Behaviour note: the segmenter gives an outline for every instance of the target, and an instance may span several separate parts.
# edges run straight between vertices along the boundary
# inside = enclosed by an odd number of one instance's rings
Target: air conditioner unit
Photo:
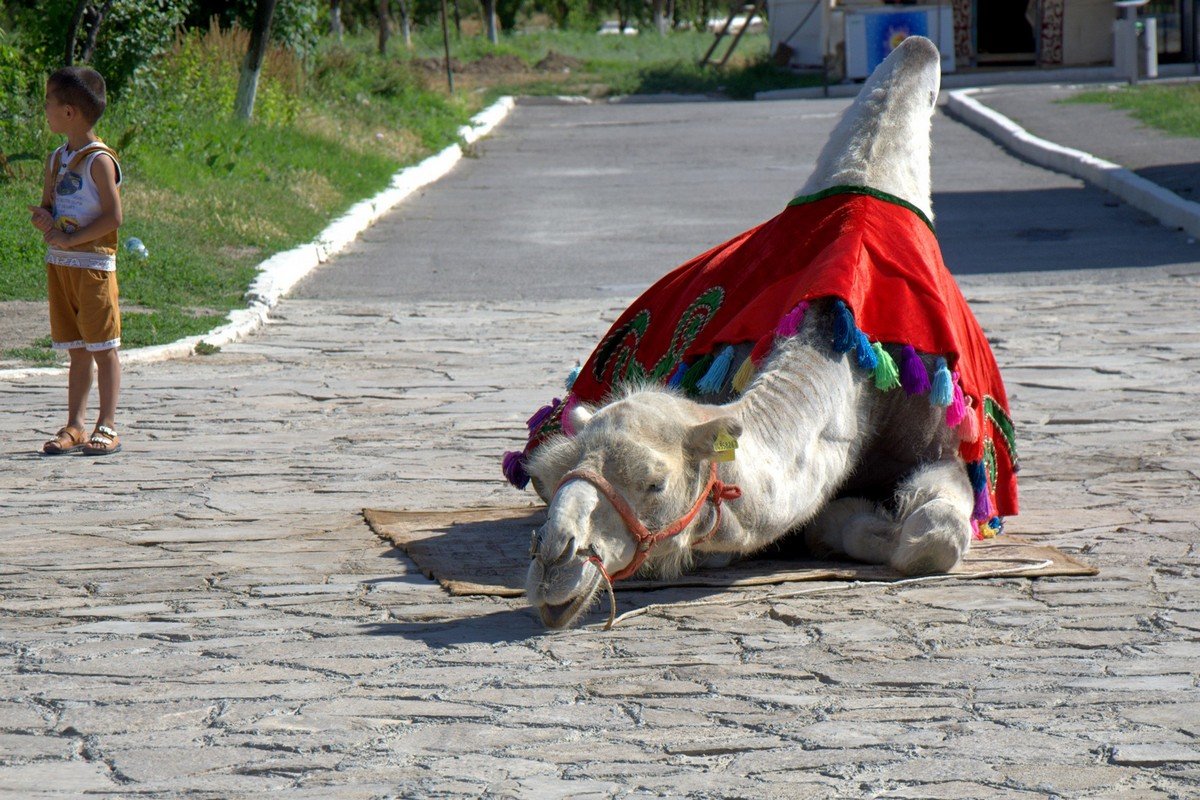
[[[953,14],[950,5],[938,6],[906,6],[897,8],[859,9],[845,12],[845,43],[846,77],[852,79],[866,78],[903,39],[912,35],[926,36],[936,44],[941,54],[941,72],[948,73],[955,71]]]

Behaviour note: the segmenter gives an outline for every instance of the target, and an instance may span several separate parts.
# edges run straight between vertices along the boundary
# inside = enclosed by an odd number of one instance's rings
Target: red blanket
[[[1017,514],[1016,454],[1005,389],[986,337],[944,264],[932,228],[920,211],[897,198],[857,187],[840,187],[793,201],[780,215],[685,263],[658,281],[622,314],[582,368],[565,401],[543,409],[530,420],[530,438],[525,453],[506,456],[505,473],[521,484],[521,463],[547,436],[564,429],[562,411],[574,401],[601,402],[622,382],[650,380],[675,385],[693,394],[728,395],[730,388],[740,391],[779,337],[793,332],[807,300],[840,298],[833,346],[875,373],[876,385],[892,389],[887,373],[894,368],[909,393],[929,392],[931,401],[947,407],[947,421],[961,430],[961,451],[977,493],[975,516],[985,536],[999,531],[1002,516]],[[914,351],[944,358],[931,378]]]

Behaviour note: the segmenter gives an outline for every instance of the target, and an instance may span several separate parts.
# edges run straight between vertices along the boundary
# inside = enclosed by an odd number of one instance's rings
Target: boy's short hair
[[[74,106],[93,125],[100,119],[106,107],[106,88],[104,78],[92,68],[71,66],[58,69],[47,79],[47,91],[52,92],[57,100],[61,103]]]

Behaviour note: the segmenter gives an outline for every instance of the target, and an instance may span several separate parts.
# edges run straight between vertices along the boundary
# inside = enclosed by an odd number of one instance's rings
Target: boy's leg
[[[117,403],[120,387],[120,364],[117,349],[120,344],[120,316],[118,304],[118,289],[115,272],[85,269],[78,271],[81,296],[79,322],[91,358],[96,364],[100,404],[97,426],[83,450],[86,455],[105,455],[121,451],[121,447],[114,427]]]
[[[115,417],[120,387],[120,362],[117,347],[90,353],[97,366],[97,381],[100,405],[97,423],[115,429]]]
[[[88,400],[92,384],[92,354],[83,347],[69,349],[70,360],[68,378],[68,425],[83,430],[85,426],[86,413]]]

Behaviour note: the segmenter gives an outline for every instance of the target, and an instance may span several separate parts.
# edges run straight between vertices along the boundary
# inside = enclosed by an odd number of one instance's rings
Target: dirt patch
[[[583,66],[583,62],[575,58],[558,53],[554,51],[550,51],[543,59],[537,63],[535,68],[540,71],[549,72],[567,73],[578,70]]]
[[[35,340],[49,334],[48,309],[45,301],[0,301],[0,349],[7,349],[30,346]]]
[[[4,357],[2,352],[12,349],[30,347],[38,339],[45,337],[49,334],[49,323],[46,301],[0,301],[0,368],[26,366],[27,362]]]
[[[531,70],[518,56],[506,54],[489,54],[477,60],[468,62],[462,62],[457,59],[451,58],[450,62],[452,71],[457,74],[486,76],[517,73],[525,73]],[[445,69],[445,64],[443,60],[438,58],[414,59],[413,65],[423,71],[430,73],[442,73]]]

